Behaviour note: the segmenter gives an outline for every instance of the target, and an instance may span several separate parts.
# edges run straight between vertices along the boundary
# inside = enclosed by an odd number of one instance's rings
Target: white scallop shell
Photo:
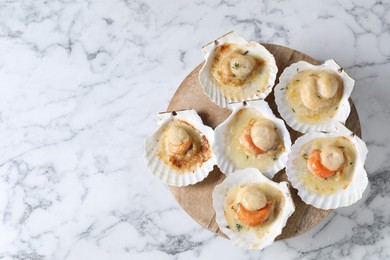
[[[304,133],[315,131],[329,131],[333,129],[338,122],[344,123],[349,115],[350,111],[350,105],[348,100],[354,87],[355,81],[333,60],[326,60],[323,64],[316,66],[304,61],[300,61],[291,65],[285,69],[279,78],[279,82],[275,87],[275,100],[280,114],[287,124],[295,130]],[[296,75],[300,71],[309,69],[320,70],[326,69],[334,71],[342,78],[344,85],[343,93],[335,116],[328,121],[317,124],[309,124],[297,121],[293,112],[286,99],[285,90],[287,85]]]
[[[152,135],[147,137],[145,141],[145,150],[144,154],[146,161],[148,167],[155,176],[168,185],[180,187],[181,186],[185,186],[199,182],[206,178],[216,164],[216,159],[213,151],[209,160],[205,162],[193,172],[186,172],[178,174],[175,170],[172,169],[156,156],[156,154],[158,147],[158,138],[160,135],[164,126],[173,119],[179,119],[188,122],[204,135],[205,135],[210,145],[210,148],[212,152],[214,141],[214,132],[212,128],[204,125],[201,119],[195,110],[185,110],[183,111],[177,111],[175,116],[174,113],[164,113],[158,114],[157,130]]]
[[[368,151],[366,145],[362,140],[343,125],[339,123],[332,132],[326,133],[318,132],[308,133],[297,139],[292,147],[286,166],[286,173],[293,187],[298,190],[298,194],[305,203],[312,205],[317,208],[324,209],[333,209],[348,206],[356,202],[361,199],[363,193],[367,186],[368,182],[367,174],[364,168],[366,157]],[[315,139],[325,137],[336,137],[339,136],[345,136],[356,146],[357,159],[355,165],[355,170],[350,184],[345,190],[341,190],[329,195],[320,195],[313,193],[306,189],[294,167],[294,160],[300,155],[299,152],[301,147],[305,144]]]
[[[285,151],[282,153],[280,155],[273,165],[273,166],[265,171],[263,169],[263,174],[270,178],[271,178],[279,171],[285,167],[287,160],[288,154],[291,148],[291,138],[289,133],[283,121],[275,116],[269,106],[268,103],[262,100],[257,100],[255,101],[251,101],[240,103],[230,104],[230,108],[234,110],[229,117],[221,124],[215,129],[215,139],[214,152],[216,156],[218,166],[223,174],[229,175],[233,172],[240,169],[235,167],[225,154],[227,142],[226,141],[226,135],[225,130],[227,126],[237,113],[239,111],[244,108],[253,108],[261,112],[264,117],[271,121],[277,126],[279,135],[283,140],[285,148]]]
[[[245,168],[247,169],[237,171],[230,175],[221,183],[216,186],[212,194],[213,202],[213,206],[216,212],[216,221],[221,231],[225,234],[232,240],[233,244],[237,245],[243,248],[254,249],[262,249],[272,244],[276,237],[282,233],[282,229],[286,224],[288,219],[296,209],[290,193],[287,182],[276,183],[270,180],[266,177],[258,170],[254,168]],[[280,214],[270,226],[265,236],[259,238],[255,233],[241,232],[235,233],[230,229],[227,228],[228,223],[224,215],[224,203],[230,189],[235,187],[240,184],[255,184],[258,183],[266,183],[279,190],[283,195],[285,204],[280,207]]]
[[[278,69],[273,55],[262,45],[256,42],[250,41],[250,42],[239,36],[233,31],[204,46],[202,50],[205,62],[199,73],[199,80],[206,95],[215,103],[222,107],[228,107],[229,102],[237,102],[245,100],[260,99],[267,97],[275,83],[276,76]],[[270,68],[270,73],[266,91],[262,92],[250,97],[244,99],[240,98],[235,98],[229,99],[225,98],[217,83],[210,75],[211,66],[213,62],[215,53],[214,53],[216,46],[224,43],[235,43],[243,46],[251,52],[264,59],[266,63]]]

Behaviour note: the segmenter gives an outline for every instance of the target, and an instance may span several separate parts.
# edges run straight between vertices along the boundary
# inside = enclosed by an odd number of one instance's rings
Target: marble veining
[[[28,1],[0,1],[0,259],[261,259],[390,259],[390,159],[390,90],[390,2],[386,0],[332,1],[253,1],[224,0],[168,1],[139,0],[85,1]],[[143,159],[143,140],[155,129],[156,113],[165,110],[171,97],[184,77],[202,61],[200,47],[232,29],[244,37],[255,41],[285,45],[306,53],[319,60],[334,58],[357,80],[352,96],[360,116],[363,134],[369,150],[366,166],[371,182],[362,199],[351,207],[339,209],[314,229],[298,237],[276,243],[262,251],[246,251],[232,246],[230,242],[202,228],[181,209],[167,188],[148,172]]]

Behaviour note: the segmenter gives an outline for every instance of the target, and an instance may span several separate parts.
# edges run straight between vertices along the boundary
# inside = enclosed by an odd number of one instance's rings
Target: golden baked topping
[[[170,167],[179,172],[193,171],[205,162],[212,156],[210,145],[206,137],[198,130],[193,126],[185,121],[181,120],[173,120],[167,124],[163,131],[161,138],[159,142],[160,146],[157,152],[157,156],[165,162]]]

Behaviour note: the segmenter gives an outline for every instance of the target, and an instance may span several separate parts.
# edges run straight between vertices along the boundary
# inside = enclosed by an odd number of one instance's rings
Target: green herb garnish
[[[292,107],[292,112],[296,113],[295,112],[295,111]]]
[[[228,228],[226,229],[230,229],[230,226],[228,225],[224,227]]]
[[[306,160],[308,160],[308,156],[305,152],[305,154],[303,154],[303,158]]]
[[[242,228],[243,227],[239,224],[236,224],[236,228],[239,233],[240,231]]]
[[[246,51],[241,55],[244,55],[248,54],[249,51],[248,50]]]
[[[239,68],[240,64],[238,63],[233,63],[235,64],[231,67],[237,70]]]
[[[338,109],[338,105],[335,109],[336,111]]]

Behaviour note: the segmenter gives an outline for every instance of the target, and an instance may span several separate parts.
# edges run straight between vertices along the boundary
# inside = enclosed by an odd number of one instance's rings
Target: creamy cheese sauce
[[[281,136],[279,128],[275,130],[279,137],[279,145],[273,149],[269,151],[262,154],[256,155],[249,152],[244,148],[240,142],[240,138],[246,127],[249,123],[253,119],[257,120],[266,119],[260,112],[252,108],[243,108],[233,117],[231,121],[227,126],[224,134],[225,138],[225,153],[227,157],[232,163],[236,169],[241,169],[249,167],[253,167],[259,169],[260,171],[264,171],[271,167],[275,162],[279,156],[285,149]]]
[[[173,120],[166,124],[161,133],[159,137],[158,142],[157,156],[168,166],[174,170],[178,173],[182,173],[190,171],[195,171],[199,167],[211,157],[211,149],[208,141],[206,137],[198,130],[190,124],[182,120]],[[182,155],[173,155],[168,151],[167,146],[167,138],[168,130],[172,127],[181,127],[187,132],[191,139],[192,143],[186,153]]]
[[[310,124],[314,124],[329,120],[334,116],[338,108],[343,92],[343,82],[340,76],[334,72],[329,70],[305,70],[298,73],[284,89],[286,96],[286,98],[292,111],[295,115],[296,120],[302,122]],[[335,84],[337,88],[331,86]]]
[[[254,53],[250,52],[240,45],[231,43],[226,43],[217,47],[215,51],[214,61],[211,67],[210,76],[216,81],[225,97],[229,99],[239,98],[243,99],[252,97],[266,91],[270,86],[267,85],[270,74],[270,69],[265,60]]]
[[[272,223],[280,217],[279,215],[280,209],[284,206],[285,202],[283,195],[280,191],[270,185],[262,183],[263,184],[256,184],[265,194],[268,200],[269,201],[273,201],[273,205],[271,213],[267,220],[261,224],[257,226],[251,227],[246,225],[238,218],[236,213],[237,207],[237,202],[236,198],[239,190],[247,185],[239,185],[230,189],[225,200],[224,205],[224,215],[226,220],[228,224],[228,228],[235,232],[255,232],[258,237],[263,237],[267,232],[267,230]]]
[[[355,166],[356,156],[356,149],[354,144],[346,137],[333,137],[331,138],[322,138],[316,139],[302,146],[300,150],[300,155],[294,161],[295,169],[307,190],[320,195],[328,195],[343,189],[346,189],[350,183],[352,179]],[[310,172],[307,165],[308,158],[311,151],[316,150],[321,151],[326,145],[333,145],[338,147],[343,151],[345,162],[341,168],[334,176],[324,179]]]

